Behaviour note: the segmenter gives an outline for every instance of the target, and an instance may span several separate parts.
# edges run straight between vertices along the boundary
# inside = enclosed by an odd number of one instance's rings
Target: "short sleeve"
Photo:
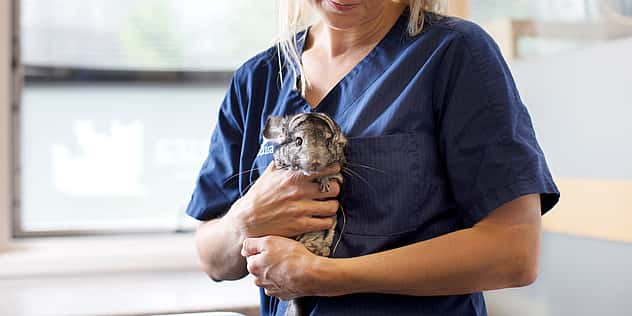
[[[539,193],[541,198],[541,210],[543,215],[559,201],[559,192],[552,178],[542,150],[538,144],[529,113],[520,98],[512,76],[496,44],[481,28],[471,23],[468,31],[460,34],[451,48],[450,68],[444,90],[445,98],[439,109],[439,146],[454,198],[468,225],[473,225],[485,217],[496,208],[523,195]]]
[[[243,126],[240,111],[242,100],[237,80],[233,78],[220,108],[216,126],[212,134],[207,159],[203,164],[198,176],[196,185],[186,211],[187,214],[199,220],[210,220],[222,216],[238,198],[239,194],[238,181],[229,181],[230,177],[238,173],[243,131]]]

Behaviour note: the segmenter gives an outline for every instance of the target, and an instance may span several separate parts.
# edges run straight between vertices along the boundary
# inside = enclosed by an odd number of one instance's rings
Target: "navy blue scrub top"
[[[284,82],[280,82],[277,50],[273,47],[249,60],[236,71],[221,107],[216,127],[212,135],[208,158],[203,165],[187,213],[198,220],[209,220],[222,216],[272,160],[273,145],[263,143],[262,130],[267,116],[312,111],[327,113],[336,120],[349,140],[346,153],[350,168],[360,176],[346,175],[340,198],[347,217],[341,241],[333,257],[355,257],[415,243],[472,226],[498,207],[525,194],[541,193],[542,214],[551,209],[560,197],[534,133],[529,113],[522,102],[509,70],[496,44],[478,25],[455,18],[441,18],[428,14],[426,29],[418,36],[408,37],[406,29],[409,11],[405,11],[383,40],[329,92],[314,110],[295,89],[289,72],[284,69]],[[334,297],[310,298],[313,315],[486,315],[484,299],[480,292],[466,295],[423,297],[377,294],[357,294]],[[286,303],[261,292],[261,315],[284,315]],[[339,239],[342,220],[340,216],[334,241]]]

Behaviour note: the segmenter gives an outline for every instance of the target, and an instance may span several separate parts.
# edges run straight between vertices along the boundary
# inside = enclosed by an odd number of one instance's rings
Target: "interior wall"
[[[469,0],[451,0],[447,2],[447,4],[448,14],[454,16],[460,17],[463,18],[467,18],[469,15]]]
[[[10,161],[11,153],[11,136],[10,132],[11,124],[10,105],[11,75],[10,71],[11,61],[11,9],[11,1],[0,1],[0,251],[7,249],[10,238],[10,230],[11,224],[10,217],[11,193]]]
[[[544,217],[544,228],[549,231],[632,243],[632,157],[632,125],[629,120],[632,115],[632,90],[630,86],[632,79],[632,37],[593,45],[589,47],[552,57],[527,59],[511,64],[521,95],[531,114],[538,138],[561,193],[560,203]]]

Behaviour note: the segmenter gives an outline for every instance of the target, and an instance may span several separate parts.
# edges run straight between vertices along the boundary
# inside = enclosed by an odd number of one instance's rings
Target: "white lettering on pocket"
[[[258,152],[257,156],[261,156],[266,155],[273,154],[274,150],[274,146],[272,144],[268,144],[264,143],[265,144],[262,144]]]

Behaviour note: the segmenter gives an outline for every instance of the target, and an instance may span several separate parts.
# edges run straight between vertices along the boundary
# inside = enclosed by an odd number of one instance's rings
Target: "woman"
[[[203,268],[214,280],[235,280],[251,273],[261,289],[262,315],[283,315],[288,298],[307,297],[313,315],[487,315],[481,291],[531,284],[537,276],[541,218],[560,198],[534,134],[528,112],[521,101],[510,73],[492,39],[474,23],[430,13],[437,5],[432,1],[412,0],[407,3],[381,0],[289,0],[289,18],[283,21],[285,35],[292,34],[309,16],[306,11],[315,12],[315,20],[307,30],[252,58],[236,71],[220,112],[209,153],[187,212],[203,222],[196,233],[197,245]],[[347,176],[342,187],[333,182],[331,192],[320,193],[313,177],[337,173],[340,167],[334,165],[319,175],[304,176],[272,167],[270,145],[263,143],[261,132],[268,115],[282,115],[314,110],[332,115],[349,140],[346,155],[355,176]],[[332,258],[316,257],[290,237],[328,228],[339,207],[337,196],[346,212],[346,226],[338,225],[335,240],[341,240]]]

